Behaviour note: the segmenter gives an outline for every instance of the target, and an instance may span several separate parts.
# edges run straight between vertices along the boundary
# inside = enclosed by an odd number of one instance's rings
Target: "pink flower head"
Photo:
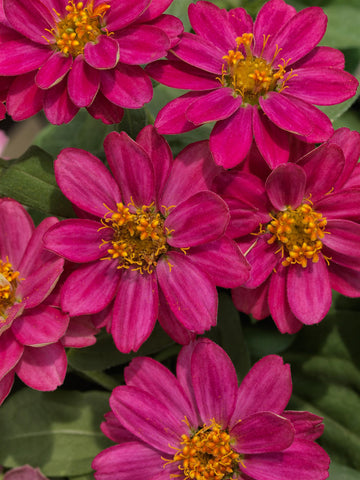
[[[49,480],[42,473],[39,468],[34,468],[29,465],[26,465],[14,468],[6,472],[4,476],[4,480]]]
[[[159,133],[172,134],[189,131],[207,122],[216,122],[210,136],[210,147],[216,163],[227,168],[233,167],[243,160],[248,152],[254,137],[260,151],[270,164],[282,158],[285,163],[288,157],[288,144],[290,136],[294,134],[311,143],[326,141],[333,131],[331,123],[327,116],[312,105],[332,105],[342,102],[355,94],[358,84],[357,80],[344,70],[344,57],[340,51],[327,47],[316,47],[325,33],[327,18],[320,7],[310,7],[298,12],[282,0],[271,0],[262,7],[254,23],[243,8],[235,8],[228,12],[209,2],[201,0],[189,6],[189,18],[195,33],[185,33],[168,60],[155,62],[147,67],[147,72],[156,80],[171,87],[189,89],[189,92],[166,105],[159,113],[155,123]]]
[[[49,121],[54,124],[68,123],[81,107],[86,107],[90,114],[106,123],[118,123],[123,115],[123,108],[139,108],[152,99],[152,83],[140,65],[162,58],[169,48],[175,44],[183,29],[181,22],[174,17],[162,14],[173,0],[86,0],[78,2],[74,0],[3,0],[6,20],[0,27],[0,75],[14,77],[6,99],[7,110],[14,120],[23,120],[43,109]]]
[[[181,349],[177,364],[177,378],[161,364],[150,358],[139,357],[133,360],[125,370],[126,385],[115,388],[110,398],[111,411],[102,425],[103,432],[117,444],[101,452],[93,461],[96,480],[161,479],[177,478],[182,480],[215,478],[219,480],[235,479],[252,480],[287,480],[291,478],[305,480],[323,480],[328,477],[329,457],[314,441],[323,431],[322,418],[307,412],[284,411],[292,392],[290,368],[279,356],[270,355],[257,362],[248,373],[239,387],[234,366],[224,350],[210,340],[201,339]]]
[[[47,306],[43,302],[55,285],[62,271],[64,260],[44,249],[42,245],[42,236],[47,229],[59,221],[53,217],[47,218],[35,229],[30,216],[20,204],[10,199],[0,199],[0,354],[1,358],[0,369],[0,404],[11,391],[15,373],[29,387],[43,391],[54,390],[64,381],[67,363],[65,352],[60,340],[68,326],[69,318],[57,309]]]
[[[244,286],[233,290],[233,300],[238,309],[259,319],[271,314],[280,332],[293,333],[299,330],[303,324],[316,324],[324,318],[330,308],[332,299],[331,288],[350,297],[360,297],[360,180],[357,162],[360,151],[360,134],[346,129],[339,129],[328,142],[313,150],[293,163],[289,163],[276,167],[265,181],[247,172],[233,171],[225,172],[216,179],[216,190],[228,203],[232,217],[227,233],[237,240],[251,266],[250,278]]]
[[[136,142],[124,133],[111,132],[106,138],[104,145],[106,155],[113,177],[99,159],[82,150],[68,148],[62,151],[55,163],[55,175],[61,190],[78,208],[90,214],[91,218],[65,220],[51,228],[44,238],[46,247],[71,261],[84,264],[71,273],[62,289],[62,308],[72,316],[101,312],[115,297],[111,325],[111,331],[118,349],[124,352],[138,349],[150,334],[157,318],[170,336],[180,343],[187,343],[195,333],[202,333],[216,323],[217,305],[216,285],[231,288],[242,284],[248,278],[248,266],[235,242],[223,235],[230,219],[226,203],[208,188],[218,170],[213,161],[206,141],[189,145],[173,162],[169,146],[151,125],[140,132]]]

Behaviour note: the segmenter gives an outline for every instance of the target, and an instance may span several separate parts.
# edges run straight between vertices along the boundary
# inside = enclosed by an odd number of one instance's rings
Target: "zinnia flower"
[[[313,150],[293,163],[281,164],[272,171],[265,182],[252,174],[239,171],[228,171],[217,177],[215,189],[228,203],[232,217],[227,233],[231,238],[236,238],[252,268],[249,279],[242,287],[233,290],[233,300],[238,309],[259,319],[271,314],[280,332],[293,333],[299,330],[303,324],[316,324],[324,318],[330,308],[332,299],[332,289],[351,297],[360,297],[360,182],[357,163],[360,151],[360,134],[342,128],[334,134],[330,141]]]
[[[248,266],[236,243],[223,235],[230,219],[226,203],[208,188],[218,170],[213,161],[206,141],[189,145],[173,162],[169,146],[151,125],[142,129],[135,143],[125,132],[108,134],[104,143],[105,152],[113,177],[101,161],[86,151],[70,148],[63,150],[55,162],[55,175],[61,190],[77,207],[91,215],[86,218],[64,220],[50,229],[44,237],[46,247],[73,262],[84,263],[69,276],[62,289],[62,309],[73,316],[99,312],[115,298],[112,318],[111,331],[116,345],[123,353],[138,349],[150,334],[157,318],[167,333],[180,343],[187,343],[194,333],[202,333],[216,323],[217,305],[216,285],[231,288],[242,284],[248,278]]]
[[[56,309],[43,304],[44,299],[49,295],[62,271],[64,260],[52,253],[45,250],[42,245],[42,236],[47,229],[59,221],[53,217],[46,218],[36,229],[30,216],[20,204],[10,199],[0,199],[0,352],[1,356],[0,373],[0,404],[4,400],[11,390],[15,374],[29,387],[43,391],[53,390],[63,383],[66,371],[67,362],[64,348],[60,340],[66,332],[69,320],[67,315]]]
[[[328,477],[329,458],[325,451],[314,442],[323,432],[322,418],[307,412],[284,411],[292,392],[290,368],[279,356],[270,355],[257,362],[248,373],[239,387],[234,366],[224,350],[207,339],[201,339],[181,349],[177,364],[177,378],[161,364],[150,358],[139,357],[133,360],[125,370],[126,385],[115,388],[110,398],[111,411],[102,425],[103,432],[117,444],[101,452],[92,463],[97,480],[113,478],[117,480],[140,479],[144,480],[177,478],[186,480],[229,479],[264,480],[287,480],[291,478],[305,480],[322,480]]]
[[[189,89],[189,92],[166,105],[159,113],[155,123],[160,134],[172,134],[185,132],[208,122],[216,122],[210,136],[210,147],[216,163],[227,168],[233,167],[243,160],[248,152],[254,137],[260,151],[270,164],[281,158],[283,163],[287,161],[289,137],[294,134],[301,136],[307,142],[314,143],[326,141],[333,131],[330,119],[313,105],[332,105],[342,102],[355,94],[358,83],[356,79],[344,70],[344,56],[340,51],[327,47],[316,47],[325,33],[327,18],[320,7],[310,7],[298,12],[282,0],[270,0],[261,9],[254,24],[250,16],[241,8],[232,9],[228,12],[209,2],[202,1],[189,5],[189,19],[196,34],[184,33],[179,44],[170,51],[169,60],[155,62],[147,67],[146,71],[156,80],[171,87]]]
[[[31,116],[43,108],[50,123],[57,124],[69,122],[81,107],[86,107],[90,114],[106,123],[116,123],[121,120],[124,108],[139,108],[152,99],[152,83],[140,65],[162,58],[169,48],[177,42],[177,37],[183,30],[181,22],[174,17],[162,14],[173,0],[86,0],[78,2],[71,0],[4,0],[5,21],[0,27],[0,76],[14,76],[6,100],[7,110],[14,120],[22,120]]]

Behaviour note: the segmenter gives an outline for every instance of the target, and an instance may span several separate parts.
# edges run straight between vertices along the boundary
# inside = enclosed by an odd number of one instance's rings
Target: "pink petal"
[[[293,441],[295,430],[290,421],[282,417],[271,412],[260,412],[244,418],[231,429],[230,434],[237,441],[234,444],[234,449],[242,454],[251,454],[273,452],[281,451],[289,447]],[[246,467],[246,458],[244,463]]]
[[[230,359],[224,350],[214,343],[207,339],[203,339],[197,342],[191,358],[191,379],[194,392],[201,419],[204,424],[209,424],[213,418],[224,428],[228,427],[230,418],[233,412],[238,386],[237,378],[235,369]]]
[[[261,285],[272,273],[279,263],[280,257],[276,254],[277,246],[267,244],[268,237],[270,236],[266,235],[258,238],[257,241],[253,248],[247,253],[246,258],[251,267],[249,280],[245,284],[245,288],[255,288]]]
[[[142,23],[148,22],[156,18],[164,12],[165,12],[172,2],[172,0],[157,0],[155,1],[151,1],[151,3],[141,15],[141,16],[137,18],[136,22],[144,22]]]
[[[219,81],[215,78],[213,74],[209,73],[187,64],[179,60],[159,60],[147,66],[145,70],[150,76],[160,83],[173,88],[184,89],[189,89],[197,91],[216,89],[220,87]]]
[[[5,399],[9,394],[13,385],[15,374],[16,373],[12,372],[3,377],[0,381],[0,405],[2,404]]]
[[[128,65],[118,63],[115,69],[109,70],[105,70],[101,72],[101,92],[109,101],[124,108],[141,108],[152,99],[153,91],[151,81],[142,68],[136,65]]]
[[[325,218],[332,219],[346,219],[358,222],[360,221],[360,189],[357,188],[341,190],[340,192],[331,194],[324,196],[316,202],[315,207],[316,211],[321,212]]]
[[[50,391],[54,390],[63,383],[65,377],[67,365],[67,359],[64,348],[59,342],[54,344],[38,348],[26,347],[23,355],[16,367],[16,373],[23,382],[28,386],[37,390],[46,391]]]
[[[20,121],[30,117],[40,111],[43,107],[43,103],[44,91],[38,88],[35,83],[35,71],[15,78],[9,89],[6,102],[7,111],[15,121]]]
[[[186,396],[177,378],[164,366],[160,363],[150,358],[143,357],[139,357],[132,360],[129,366],[125,368],[125,380],[127,385],[137,387],[142,390],[147,392],[155,397],[161,402],[168,406],[176,417],[181,418],[185,416],[189,420],[190,424],[194,424],[197,420],[190,404],[189,400]],[[169,392],[173,393],[169,397]]]
[[[121,386],[115,388],[110,398],[110,406],[117,418],[124,427],[139,438],[144,442],[159,450],[168,454],[174,455],[174,450],[170,447],[179,445],[181,434],[188,433],[188,427],[182,422],[183,418],[176,417],[176,412],[173,413],[168,405],[163,403],[156,397],[136,387],[126,386]]]
[[[187,109],[192,102],[205,93],[189,92],[167,103],[159,112],[154,124],[160,134],[170,134],[183,133],[198,128],[195,125],[187,120],[185,113]]]
[[[318,7],[309,7],[292,16],[288,22],[284,25],[282,29],[278,30],[270,40],[266,50],[266,59],[271,60],[277,45],[281,48],[281,56],[291,64],[308,54],[320,41],[325,33],[327,22],[327,17],[322,9]]]
[[[103,123],[108,124],[120,123],[122,119],[124,114],[124,110],[120,107],[117,106],[112,103],[99,91],[95,97],[91,105],[87,107],[87,111],[96,119],[100,119]]]
[[[8,330],[1,332],[0,341],[0,353],[1,357],[0,370],[0,380],[2,380],[16,365],[23,354],[24,348],[22,344],[18,342],[16,338],[10,328]]]
[[[181,20],[171,15],[164,14],[151,21],[151,25],[161,29],[168,37],[170,41],[170,47],[173,47],[179,43],[180,37],[184,31],[184,27]]]
[[[102,162],[95,156],[81,149],[67,148],[61,151],[55,162],[55,174],[57,182],[61,190],[69,199],[73,203],[83,210],[100,217],[104,216],[109,211],[108,208],[116,211],[116,202],[120,201],[121,195],[117,184]],[[81,172],[81,181],[79,181],[79,172]],[[104,204],[108,207],[107,209]]]
[[[332,296],[329,278],[325,261],[320,254],[318,263],[314,263],[309,260],[306,269],[298,265],[290,265],[287,279],[287,295],[291,310],[294,314],[302,323],[310,325],[318,323],[325,317],[331,305]]]
[[[228,19],[229,15],[227,11],[216,6],[208,2],[200,1],[195,4],[197,5],[191,4],[189,6],[188,13],[190,22],[196,34],[203,38],[208,42],[214,44],[218,49],[222,50],[224,55],[236,46],[235,40],[237,36],[236,33]]]
[[[249,289],[241,287],[236,288],[231,291],[233,301],[236,308],[241,312],[243,312],[249,315],[251,314],[256,320],[260,320],[270,315],[268,304],[268,294],[269,282],[265,281],[258,287],[253,289]]]
[[[184,148],[178,155],[173,163],[161,197],[160,203],[165,206],[176,205],[192,196],[200,191],[209,190],[215,177],[221,168],[215,164],[211,154],[208,141],[200,141],[191,144]]]
[[[224,235],[218,240],[196,247],[190,249],[188,255],[191,260],[213,278],[214,282],[219,286],[225,288],[233,288],[242,285],[248,279],[249,275],[250,266],[243,255],[235,242]]]
[[[235,409],[231,419],[231,425],[235,425],[239,420],[260,412],[269,411],[281,415],[290,399],[292,391],[292,385],[290,367],[288,364],[284,364],[282,358],[277,355],[268,355],[257,362],[246,375],[241,384],[238,391]]]
[[[177,343],[182,345],[186,345],[196,338],[196,333],[191,332],[182,325],[178,320],[172,311],[161,290],[159,290],[159,304],[158,321],[161,326],[166,333]]]
[[[176,374],[179,381],[181,385],[192,405],[193,409],[196,413],[198,418],[197,421],[198,425],[201,425],[201,419],[199,413],[192,382],[191,366],[192,364],[192,356],[195,348],[199,342],[202,342],[206,339],[200,338],[193,341],[181,349],[178,355],[176,366]]]
[[[111,7],[107,13],[106,18],[106,25],[109,32],[119,30],[138,19],[143,12],[150,4],[152,0],[139,0],[135,2],[130,2],[127,0],[118,0],[112,3]]]
[[[226,119],[238,110],[242,102],[242,96],[233,97],[233,89],[221,87],[216,89],[194,101],[188,108],[185,113],[188,120],[196,125],[200,125],[204,123]]]
[[[88,42],[85,47],[84,52],[84,57],[86,62],[93,68],[102,70],[105,69],[111,69],[115,67],[119,60],[120,56],[120,51],[118,42],[113,38],[109,36],[104,35],[100,35],[98,38],[96,43]]]
[[[0,201],[0,233],[0,251],[1,259],[6,262],[6,256],[15,269],[19,267],[23,255],[34,230],[34,225],[30,216],[21,204],[9,198],[2,198]]]
[[[155,325],[158,311],[158,304],[157,281],[155,274],[140,274],[139,271],[129,269],[123,271],[119,285],[119,289],[114,303],[111,331],[116,346],[122,353],[128,353],[132,350],[136,351],[150,335]]]
[[[92,103],[99,89],[100,83],[100,73],[96,70],[90,67],[84,60],[83,55],[78,55],[74,60],[68,79],[68,91],[70,98],[75,105],[79,107],[87,107]]]
[[[19,318],[13,323],[12,330],[17,340],[23,345],[36,347],[57,342],[65,333],[70,319],[58,309],[46,306],[41,306],[34,309],[28,310]]]
[[[350,297],[360,297],[360,272],[355,270],[350,267],[341,266],[333,262],[331,262],[328,268],[331,287],[335,290],[343,295]]]
[[[236,33],[236,36],[240,36],[244,33],[253,32],[253,22],[252,17],[248,14],[244,8],[234,8],[229,11],[229,15],[228,19],[232,27]]]
[[[73,63],[72,56],[66,57],[60,52],[54,52],[40,68],[36,75],[35,80],[38,87],[42,89],[48,89],[54,86],[60,82],[65,76],[71,68]]]
[[[127,204],[133,200],[136,206],[150,205],[155,196],[154,172],[150,158],[143,148],[140,146],[124,132],[119,133],[115,132],[111,132],[105,139],[104,144],[105,153],[111,170],[117,182],[121,186],[123,202]]]
[[[299,331],[303,325],[295,316],[291,310],[287,296],[286,287],[288,267],[285,267],[279,264],[275,273],[271,276],[268,297],[268,302],[271,315],[277,327],[281,333],[286,333],[293,334]]]
[[[137,437],[127,430],[121,425],[112,411],[111,411],[104,414],[105,421],[101,423],[100,427],[103,433],[114,442],[119,443],[137,441]]]
[[[270,200],[276,209],[282,211],[288,206],[296,208],[300,205],[304,197],[306,181],[306,174],[302,168],[292,163],[287,163],[289,164],[280,165],[270,174],[266,182],[266,190]]]
[[[232,116],[216,123],[210,135],[210,148],[213,154],[215,162],[225,168],[232,168],[244,160],[250,149],[253,137],[252,126],[253,106],[240,107]]]
[[[272,169],[279,165],[287,162],[289,158],[289,135],[285,131],[280,129],[273,123],[258,109],[253,109],[254,114],[253,119],[253,130],[256,144],[267,163]]]
[[[310,440],[314,440],[321,436],[324,429],[323,418],[309,412],[301,411],[284,411],[282,416],[290,420],[293,425],[295,429],[296,438],[300,438]]]
[[[156,271],[160,286],[169,305],[174,314],[182,324],[186,328],[194,332],[201,334],[212,326],[216,324],[217,302],[218,304],[216,288],[207,275],[181,253],[175,252],[169,252],[165,258],[162,257],[158,263]],[[196,288],[197,296],[194,296],[194,288]]]
[[[78,317],[72,317],[69,324],[65,334],[61,339],[61,342],[65,348],[66,347],[80,348],[92,345],[96,343],[96,339],[95,335],[99,333],[99,329],[95,327],[93,322],[91,316],[80,316]],[[96,317],[99,319],[99,316]]]
[[[185,62],[207,72],[215,73],[217,75],[221,75],[222,71],[222,66],[224,62],[222,58],[225,53],[213,44],[207,41],[201,37],[190,33],[184,32],[180,42],[172,51],[176,56]]]
[[[344,55],[341,51],[334,48],[329,47],[325,46],[319,46],[321,47],[316,47],[304,57],[294,64],[291,65],[293,69],[301,68],[316,67],[320,68],[325,67],[331,67],[343,70],[345,66],[345,59]]]
[[[334,143],[339,146],[342,150],[344,154],[345,158],[345,165],[341,175],[338,179],[336,183],[336,189],[337,189],[344,185],[350,176],[353,177],[354,170],[356,167],[360,154],[360,133],[356,131],[351,131],[346,128],[341,128],[336,130],[333,135],[329,140],[330,143]]]
[[[116,40],[120,48],[121,56],[121,62],[131,65],[138,65],[152,62],[165,56],[170,47],[170,42],[168,36],[159,28],[149,25],[133,25],[116,34]]]
[[[360,226],[359,224],[349,220],[337,219],[329,219],[326,226],[326,230],[331,233],[325,236],[322,241],[324,245],[338,253],[351,257],[356,256],[355,252],[356,252],[359,244],[360,232]]]
[[[104,229],[100,222],[83,219],[79,220],[75,219],[67,219],[58,223],[45,234],[44,239],[44,243],[46,248],[64,257],[73,262],[80,263],[87,263],[107,256],[107,249],[106,245],[102,246],[102,239],[112,240],[112,229]]]
[[[79,110],[79,108],[72,103],[67,91],[67,82],[66,77],[62,81],[45,92],[43,106],[46,117],[53,124],[58,125],[70,122]]]
[[[225,202],[219,196],[212,192],[204,192],[199,192],[178,205],[170,211],[169,216],[165,219],[164,227],[170,231],[168,242],[172,247],[185,248],[200,245],[217,239],[224,234],[230,218],[229,210]]]
[[[139,441],[129,442],[112,446],[100,452],[95,458],[92,463],[92,467],[95,471],[95,477],[99,480],[127,480],[131,478],[131,480],[144,480],[147,476],[151,475],[151,479],[163,468],[164,462],[159,451],[155,450]]]
[[[114,296],[118,285],[121,274],[117,268],[117,261],[103,260],[90,263],[76,269],[66,280],[62,288],[61,304],[63,312],[68,312],[71,316],[75,316],[100,312],[108,305]]]

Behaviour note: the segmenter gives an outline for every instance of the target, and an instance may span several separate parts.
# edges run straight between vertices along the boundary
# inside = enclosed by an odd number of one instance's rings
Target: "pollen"
[[[266,231],[273,235],[268,241],[269,245],[277,241],[280,245],[280,251],[285,259],[282,263],[283,266],[288,266],[292,264],[300,264],[304,269],[307,265],[309,260],[316,264],[319,260],[319,254],[323,245],[322,240],[327,233],[325,229],[327,222],[326,218],[320,213],[315,211],[309,203],[303,203],[295,210],[290,207],[274,216],[271,215],[272,221],[266,226]],[[325,259],[328,263],[328,258],[324,256]]]
[[[51,33],[55,39],[55,49],[62,52],[66,56],[70,55],[75,57],[84,52],[85,45],[89,42],[96,43],[98,36],[104,34],[111,35],[106,29],[104,23],[104,16],[111,6],[104,2],[94,7],[94,0],[90,0],[86,2],[75,2],[70,0],[65,8],[68,13],[63,19],[58,12],[55,12],[59,19],[56,25],[53,29],[47,31]]]
[[[222,75],[219,79],[223,86],[232,88],[235,96],[240,95],[243,99],[243,103],[248,104],[255,105],[259,103],[259,98],[271,91],[281,91],[286,87],[286,83],[294,74],[286,69],[288,61],[282,58],[280,63],[274,66],[274,62],[281,49],[277,46],[273,59],[269,64],[261,55],[258,57],[252,55],[253,33],[245,33],[240,37],[236,37],[236,50],[229,50],[227,55],[223,56],[224,63],[222,67]],[[264,36],[263,51],[269,38]]]
[[[113,232],[112,240],[108,241],[103,240],[100,246],[107,245],[107,250],[108,256],[103,258],[103,260],[117,260],[119,264],[118,268],[130,269],[139,271],[141,274],[145,272],[152,273],[156,267],[159,257],[168,251],[167,237],[172,233],[164,227],[165,217],[155,209],[154,204],[141,206],[137,208],[131,201],[126,207],[123,203],[118,203],[116,211],[109,210],[102,220],[103,228],[110,228]]]
[[[212,419],[210,425],[205,425],[196,432],[189,436],[187,434],[182,435],[181,448],[177,450],[173,458],[164,465],[171,463],[178,462],[178,467],[182,474],[182,478],[192,480],[225,480],[238,478],[239,470],[239,463],[242,463],[241,455],[233,450],[231,446],[230,434]],[[170,475],[171,478],[177,475]]]
[[[13,269],[12,265],[7,258],[5,262],[0,259],[0,324],[6,317],[6,313],[7,309],[13,305],[16,301],[20,301],[16,297],[16,291],[19,280],[19,272]]]

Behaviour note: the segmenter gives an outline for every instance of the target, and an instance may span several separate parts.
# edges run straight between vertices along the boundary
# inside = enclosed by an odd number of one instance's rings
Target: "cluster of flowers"
[[[114,389],[103,432],[118,444],[101,453],[93,463],[97,479],[224,479],[261,480],[295,478],[318,480],[327,479],[328,455],[313,441],[322,434],[321,418],[309,413],[284,411],[291,394],[290,368],[276,355],[259,360],[238,389],[235,371],[224,350],[209,341],[196,338],[217,323],[217,286],[231,289],[236,308],[259,319],[271,315],[281,333],[295,333],[305,324],[319,323],[331,306],[331,288],[351,297],[360,296],[360,261],[357,252],[360,239],[360,178],[359,173],[360,135],[344,128],[334,132],[329,118],[313,105],[333,105],[354,96],[359,82],[345,70],[342,52],[318,45],[325,32],[327,19],[321,8],[313,7],[297,12],[282,0],[271,0],[260,10],[255,23],[242,7],[227,12],[204,0],[189,6],[189,17],[194,33],[184,33],[180,20],[163,13],[173,0],[90,0],[82,2],[63,0],[4,0],[0,7],[0,116],[7,112],[16,120],[23,120],[42,109],[52,124],[68,123],[82,106],[96,118],[110,124],[120,122],[124,108],[140,108],[153,97],[151,78],[168,86],[190,91],[162,108],[153,126],[146,126],[134,141],[125,133],[110,132],[104,145],[109,170],[100,159],[81,149],[65,148],[55,161],[55,178],[62,192],[72,203],[78,219],[46,218],[36,229],[26,210],[12,199],[0,199],[0,403],[8,396],[16,373],[25,384],[39,390],[51,390],[62,384],[66,371],[65,346],[82,347],[95,343],[95,335],[102,326],[110,332],[119,351],[137,350],[152,332],[156,319],[175,342],[186,345],[179,355],[176,378],[160,364],[148,358],[136,358],[126,370],[126,385]],[[215,121],[209,140],[190,144],[174,160],[163,134],[179,134]]]

